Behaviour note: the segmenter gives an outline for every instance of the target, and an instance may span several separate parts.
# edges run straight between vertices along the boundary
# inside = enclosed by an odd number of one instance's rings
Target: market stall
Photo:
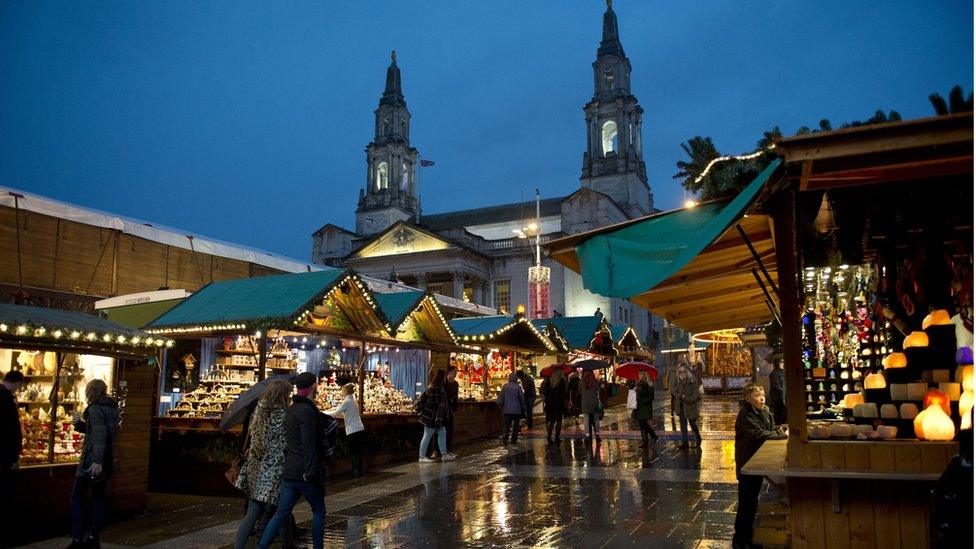
[[[109,499],[114,517],[130,516],[143,510],[147,504],[149,460],[145,450],[149,443],[151,418],[157,369],[156,353],[173,343],[167,337],[155,336],[82,313],[24,306],[0,304],[0,376],[12,370],[21,371],[26,378],[16,396],[23,435],[23,449],[14,493],[3,495],[18,505],[5,507],[14,515],[6,518],[19,527],[7,534],[23,542],[47,538],[70,529],[69,498],[82,448],[84,434],[73,431],[72,414],[84,412],[84,388],[89,381],[99,379],[106,381],[112,395],[119,399],[121,418],[116,450],[118,468],[109,485]]]
[[[551,242],[554,258],[582,273],[585,288],[607,296],[630,297],[685,329],[698,332],[776,320],[781,324],[790,435],[787,443],[769,442],[742,471],[787,478],[794,547],[927,546],[929,491],[958,448],[952,438],[973,435],[971,430],[960,431],[964,411],[971,403],[970,374],[971,353],[955,351],[972,338],[972,222],[973,218],[972,113],[799,136],[776,143],[777,158],[734,199],[707,203]],[[605,268],[615,249],[627,250],[625,265],[616,256],[612,272]]]
[[[696,353],[695,364],[701,364],[700,373],[705,391],[726,393],[741,390],[746,384],[756,380],[753,361],[752,351],[742,340],[740,336],[743,330],[738,328],[697,333],[692,336],[692,340],[708,345],[702,353]]]
[[[435,301],[417,291],[404,296],[373,294],[355,273],[331,269],[326,271],[218,282],[208,285],[151,323],[146,329],[153,333],[168,334],[178,339],[168,363],[177,363],[178,378],[189,378],[161,395],[173,399],[168,410],[155,421],[152,457],[153,484],[161,489],[210,493],[230,490],[221,473],[242,443],[239,433],[217,431],[218,418],[239,393],[267,376],[278,373],[315,372],[323,376],[318,401],[322,409],[337,404],[340,385],[351,381],[358,384],[357,400],[362,404],[364,423],[367,429],[367,467],[399,458],[414,451],[421,435],[412,406],[418,377],[425,377],[431,349],[454,350],[453,337]],[[331,471],[343,472],[347,463],[341,462]],[[409,363],[413,376],[401,371]]]
[[[971,113],[850,129],[782,140],[776,147],[785,160],[785,177],[769,208],[774,215],[778,270],[795,274],[782,279],[780,290],[790,438],[776,459],[791,493],[793,544],[800,547],[845,547],[857,545],[923,547],[929,544],[929,492],[957,449],[957,437],[972,437],[972,430],[959,430],[971,395],[971,366],[957,364],[957,349],[972,345],[973,118]],[[971,364],[971,354],[961,352],[958,360]],[[764,473],[759,462],[751,470]]]
[[[468,400],[484,402],[494,401],[510,374],[524,368],[535,373],[535,361],[538,356],[556,354],[556,348],[552,341],[521,315],[513,316],[497,315],[482,317],[460,318],[451,320],[450,325],[464,349],[452,354],[450,361],[458,370],[458,380],[462,397]]]

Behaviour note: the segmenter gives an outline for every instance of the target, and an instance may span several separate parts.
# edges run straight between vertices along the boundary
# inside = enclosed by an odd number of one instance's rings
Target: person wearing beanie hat
[[[297,394],[292,397],[293,403],[289,408],[285,419],[286,441],[287,447],[278,503],[278,510],[266,527],[259,543],[260,549],[269,547],[283,522],[288,519],[300,497],[304,497],[312,509],[312,528],[313,548],[318,549],[324,547],[325,513],[325,499],[323,465],[319,458],[319,449],[324,443],[319,426],[320,413],[314,402],[318,381],[317,376],[309,372],[302,372],[293,379]]]

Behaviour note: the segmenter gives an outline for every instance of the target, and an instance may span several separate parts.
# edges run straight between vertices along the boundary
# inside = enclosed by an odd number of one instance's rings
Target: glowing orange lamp
[[[945,414],[939,405],[934,404],[925,409],[923,413],[916,417],[915,424],[917,435],[919,430],[919,422],[918,417],[922,418],[920,423],[922,439],[932,441],[951,441],[955,436],[955,427],[949,415]]]
[[[886,382],[884,376],[880,373],[872,373],[867,375],[864,379],[864,385],[865,389],[882,389],[886,388]]]
[[[928,347],[929,343],[928,335],[924,332],[920,331],[915,331],[908,335],[904,340],[903,346],[905,349],[915,347]]]
[[[933,405],[937,405],[942,408],[946,415],[951,414],[949,397],[942,391],[937,389],[932,389],[926,393],[923,404],[923,408],[926,409]]]
[[[933,311],[924,318],[922,324],[922,329],[925,330],[930,326],[939,325],[948,325],[952,323],[948,311],[940,309]]]
[[[907,358],[905,354],[901,353],[892,353],[883,359],[883,365],[885,369],[900,368],[905,368],[907,365]]]

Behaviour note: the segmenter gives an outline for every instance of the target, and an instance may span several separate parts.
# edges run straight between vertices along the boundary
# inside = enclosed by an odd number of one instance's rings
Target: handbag
[[[630,410],[636,410],[638,407],[636,390],[630,389],[627,396],[626,408]]]
[[[249,449],[250,436],[251,434],[249,431],[244,443],[244,445],[241,453],[234,457],[224,475],[231,485],[236,487],[242,470],[246,462]]]

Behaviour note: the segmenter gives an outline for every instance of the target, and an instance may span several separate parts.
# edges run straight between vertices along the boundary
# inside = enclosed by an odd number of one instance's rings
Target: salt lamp
[[[956,364],[961,365],[972,365],[974,361],[973,360],[973,356],[972,349],[967,346],[958,348],[955,358]]]
[[[849,438],[854,435],[853,428],[851,425],[845,424],[835,424],[830,427],[830,438]]]
[[[910,334],[904,339],[903,348],[924,347],[928,347],[929,343],[928,336],[925,332],[919,331],[915,331]]]
[[[880,417],[886,419],[896,419],[900,416],[897,407],[893,404],[883,404],[880,409]]]
[[[922,417],[921,426],[922,438],[931,441],[951,441],[955,435],[955,427],[949,415],[944,412],[941,406],[934,404],[926,408]]]
[[[913,400],[918,401],[923,400],[926,393],[929,387],[927,383],[909,383],[907,386],[907,396],[908,400]]]
[[[934,369],[936,370],[931,370],[932,374],[932,383],[942,383],[949,382],[950,372],[948,369]]]
[[[959,409],[960,417],[965,421],[973,407],[974,403],[974,393],[971,391],[964,391],[960,396],[958,405]]]
[[[892,400],[899,401],[908,400],[908,388],[907,384],[893,383],[889,385],[889,390]]]
[[[903,368],[907,366],[907,359],[905,354],[901,353],[893,353],[883,358],[883,365],[885,369],[898,368]]]
[[[961,366],[957,371],[956,378],[956,382],[961,382],[963,391],[974,391],[974,373],[973,364]]]
[[[916,438],[920,439],[924,438],[922,427],[922,422],[924,418],[928,411],[928,409],[924,409],[916,415],[913,421],[913,427]]]
[[[886,382],[884,376],[880,373],[873,373],[866,375],[864,381],[864,385],[865,389],[882,389],[886,387]]]
[[[843,406],[846,408],[852,409],[858,404],[864,404],[864,397],[859,393],[852,393],[844,396],[843,402]]]
[[[897,437],[897,427],[891,426],[880,425],[876,428],[879,435],[882,440],[888,440],[893,439]]]
[[[931,312],[923,319],[922,328],[924,330],[933,325],[947,325],[952,323],[948,311],[940,309]]]
[[[913,403],[902,403],[899,408],[899,415],[901,419],[914,419],[918,414],[918,407]]]
[[[959,383],[951,383],[945,382],[943,383],[939,383],[939,390],[943,392],[946,396],[949,401],[958,401],[961,396],[961,387]]]
[[[923,404],[923,409],[927,409],[933,405],[937,405],[942,408],[947,416],[951,413],[950,409],[949,398],[943,391],[936,389],[932,389],[926,393]]]

